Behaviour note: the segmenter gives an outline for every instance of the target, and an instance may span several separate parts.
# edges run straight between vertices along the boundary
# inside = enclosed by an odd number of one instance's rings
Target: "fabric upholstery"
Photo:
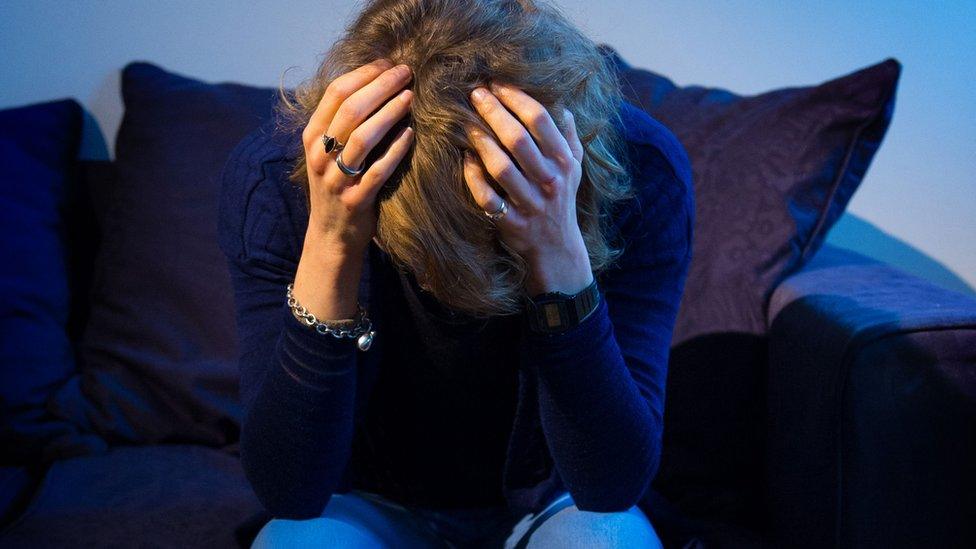
[[[58,388],[75,372],[76,364],[69,328],[73,296],[84,291],[74,285],[72,255],[72,228],[69,213],[77,208],[82,195],[76,161],[83,119],[82,107],[73,98],[0,110],[0,165],[4,171],[0,179],[0,241],[0,464],[34,464],[50,446],[68,438],[78,444],[99,446],[97,440],[78,438],[72,424],[49,414],[44,406]]]
[[[668,376],[664,452],[655,487],[688,514],[747,523],[761,502],[761,470],[764,381],[767,341],[765,310],[770,294],[781,280],[804,265],[814,255],[864,176],[892,118],[900,65],[894,58],[817,85],[778,89],[752,96],[741,96],[724,89],[693,85],[681,87],[659,74],[629,65],[610,46],[601,46],[619,72],[626,97],[670,128],[687,149],[693,167],[697,212],[691,269],[676,324]]]
[[[922,546],[959,547],[976,545],[976,530],[970,516],[976,505],[976,429],[976,299],[940,287],[854,252],[827,245],[804,269],[785,280],[773,294],[769,308],[770,334],[767,470],[770,517],[777,542],[791,547],[854,546]]]
[[[81,347],[81,373],[59,393],[56,406],[60,413],[113,443],[192,442],[218,447],[235,441],[238,435],[237,350],[230,283],[216,240],[218,175],[229,152],[242,137],[269,117],[276,91],[230,83],[210,84],[170,72],[148,62],[129,63],[122,72],[122,90],[125,112],[116,142],[117,181],[97,198],[103,237],[96,260],[90,317]]]
[[[34,480],[27,467],[17,466],[5,466],[0,468],[0,527],[5,525],[21,513],[34,488]]]
[[[258,526],[268,519],[250,490],[236,455],[198,446],[162,445],[147,447],[118,447],[106,453],[58,461],[51,467],[27,510],[0,534],[0,546],[7,548],[64,547],[186,547],[231,548],[245,546]]]

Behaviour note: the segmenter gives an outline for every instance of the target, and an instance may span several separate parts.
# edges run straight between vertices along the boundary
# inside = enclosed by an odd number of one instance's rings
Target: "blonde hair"
[[[516,85],[543,105],[562,130],[562,106],[572,111],[584,149],[583,172],[577,196],[578,221],[594,274],[608,268],[623,252],[610,241],[608,222],[615,203],[635,196],[623,159],[625,142],[619,131],[620,84],[609,59],[556,9],[542,0],[374,0],[368,2],[329,51],[314,76],[295,87],[293,100],[281,85],[275,109],[280,130],[301,133],[331,82],[342,74],[381,57],[411,66],[415,76],[408,86],[414,93],[412,109],[399,126],[410,124],[415,130],[414,146],[377,196],[377,239],[399,268],[424,273],[424,288],[443,305],[476,318],[519,313],[528,265],[497,236],[497,229],[474,200],[463,178],[463,151],[471,147],[463,127],[471,123],[492,136],[491,128],[469,104],[469,92],[493,79]],[[308,201],[308,181],[304,154],[300,154],[288,178],[303,187]],[[367,158],[367,163],[384,150],[395,127]],[[504,189],[487,174],[491,186],[504,198]]]

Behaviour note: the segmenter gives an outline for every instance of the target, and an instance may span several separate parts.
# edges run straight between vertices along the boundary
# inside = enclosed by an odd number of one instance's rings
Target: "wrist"
[[[595,278],[582,290],[573,294],[555,293],[548,293],[525,299],[525,312],[527,325],[530,331],[552,335],[565,333],[576,328],[589,318],[598,309],[601,297]]]
[[[303,251],[310,251],[323,257],[338,265],[363,258],[368,242],[364,245],[350,243],[335,235],[314,228],[310,225],[307,230],[303,245]]]
[[[588,254],[584,246],[577,246],[571,248],[535,255],[529,258],[529,274],[526,280],[525,287],[526,294],[530,297],[549,292],[559,292],[572,295],[586,288],[594,280]]]
[[[294,279],[294,292],[299,301],[303,304],[319,318],[332,319],[347,319],[354,317],[357,307],[360,280],[363,268],[364,254],[355,254],[336,246],[333,241],[309,235],[305,241]]]

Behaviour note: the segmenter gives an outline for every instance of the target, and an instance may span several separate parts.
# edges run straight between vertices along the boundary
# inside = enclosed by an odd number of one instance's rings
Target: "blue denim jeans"
[[[511,549],[574,548],[661,547],[661,542],[645,514],[635,506],[624,512],[604,513],[578,510],[567,491],[556,497],[540,513],[515,516],[503,507],[463,509],[435,509],[402,506],[379,495],[359,490],[342,494],[334,494],[320,517],[304,520],[272,519],[261,530],[252,544],[252,549],[314,546],[352,548],[394,547],[399,548],[498,548]]]

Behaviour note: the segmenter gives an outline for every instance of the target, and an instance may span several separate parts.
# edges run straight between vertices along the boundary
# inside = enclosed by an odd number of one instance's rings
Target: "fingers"
[[[492,92],[502,104],[516,114],[534,138],[544,156],[550,158],[556,158],[560,156],[569,157],[573,154],[565,139],[545,107],[528,94],[516,87],[497,82],[491,82],[490,86]],[[538,181],[546,181],[543,177]]]
[[[486,178],[484,172],[478,162],[470,152],[464,151],[463,172],[466,184],[473,198],[480,208],[489,212],[496,212],[501,205],[502,199],[489,183]],[[520,215],[510,207],[508,213],[496,222],[510,222],[512,218]]]
[[[345,164],[354,168],[361,166],[366,157],[398,121],[410,110],[413,94],[411,90],[407,89],[402,91],[389,101],[376,113],[354,129],[345,142],[345,146],[342,152],[342,159]]]
[[[584,152],[583,146],[578,136],[574,115],[569,109],[563,108],[565,128],[564,135],[573,156],[578,162],[582,163]]]
[[[414,138],[413,128],[407,127],[401,130],[386,150],[376,161],[372,163],[362,175],[359,184],[353,186],[349,192],[362,193],[360,198],[371,203],[375,198],[379,190],[387,181],[409,150]]]
[[[530,112],[525,105],[518,105],[521,110],[515,112],[523,119],[523,123],[515,118],[497,97],[482,87],[477,87],[471,94],[473,104],[480,115],[484,118],[500,141],[512,154],[528,178],[533,181],[546,181],[553,176],[538,146],[524,124],[526,118],[532,119],[539,116],[534,110]]]
[[[531,212],[540,211],[542,198],[539,192],[526,178],[494,138],[483,133],[479,128],[467,128],[469,139],[477,151],[488,172],[504,189],[516,206]]]
[[[384,102],[409,82],[412,77],[412,71],[405,65],[398,65],[385,71],[367,84],[356,91],[342,102],[328,126],[327,134],[333,136],[348,145],[347,141],[354,129],[362,123]],[[359,151],[350,151],[359,155]],[[345,160],[349,152],[342,158]]]
[[[316,173],[324,173],[327,159],[321,140],[322,135],[326,130],[342,102],[358,90],[373,80],[393,65],[391,61],[384,59],[379,59],[340,76],[331,82],[303,131],[303,138],[306,154],[306,161],[310,169]]]

